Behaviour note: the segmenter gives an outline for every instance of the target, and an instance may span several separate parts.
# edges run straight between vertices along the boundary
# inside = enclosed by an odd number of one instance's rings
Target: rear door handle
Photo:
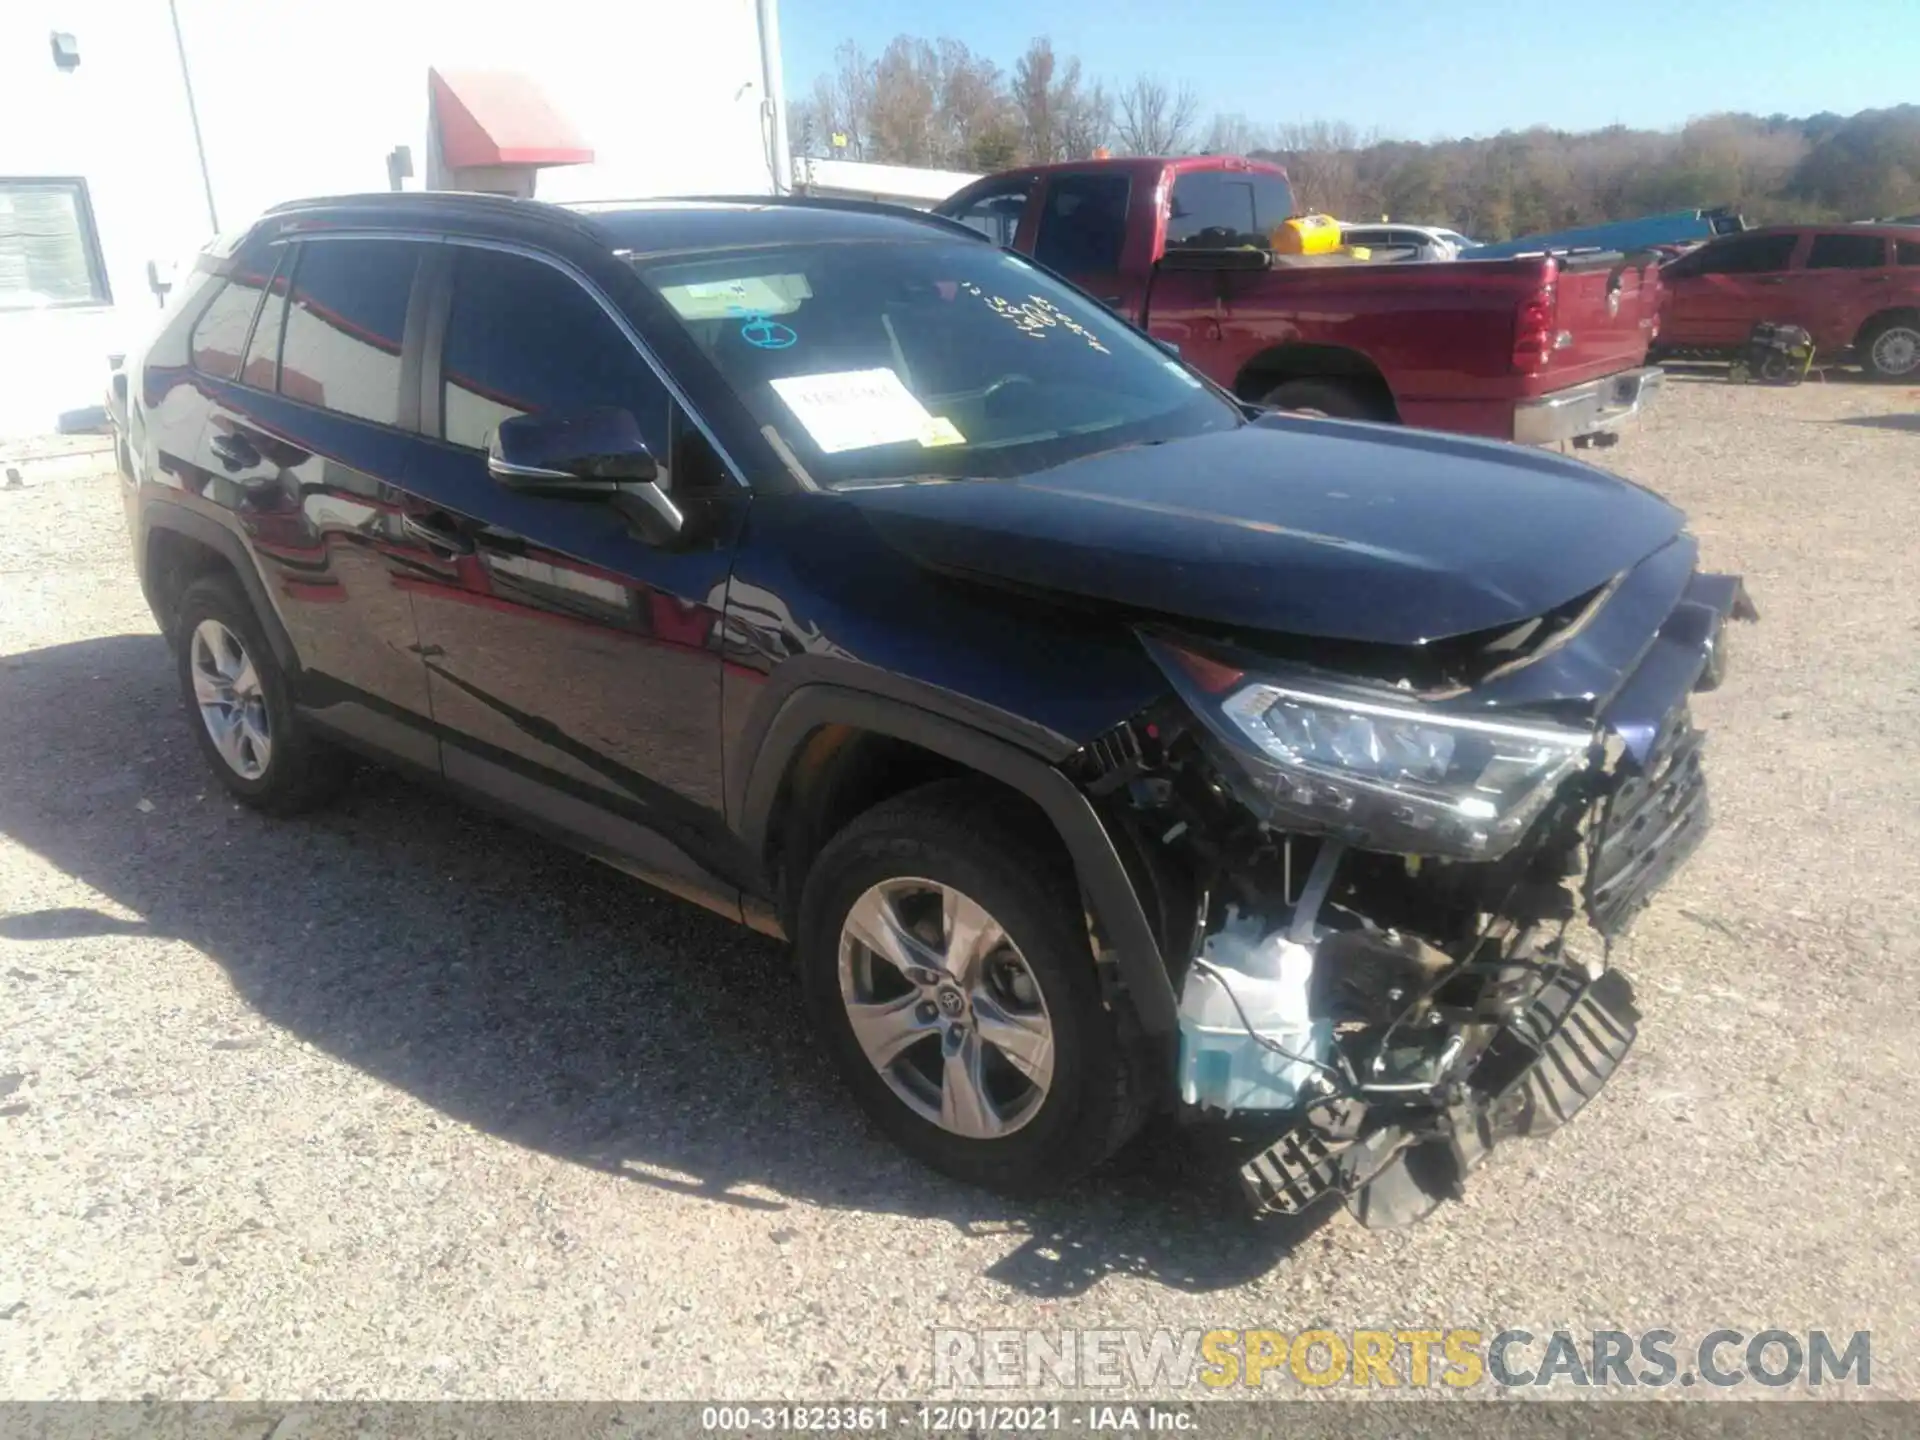
[[[450,527],[408,514],[402,514],[401,521],[403,532],[431,549],[450,555],[459,556],[472,554],[476,550],[473,541]]]
[[[224,433],[215,435],[208,443],[209,449],[230,472],[252,467],[261,463],[262,457],[259,451],[245,439],[237,435]]]

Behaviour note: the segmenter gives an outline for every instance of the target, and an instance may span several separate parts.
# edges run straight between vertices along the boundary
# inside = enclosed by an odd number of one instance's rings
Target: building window
[[[85,181],[78,179],[0,179],[0,312],[112,303]]]

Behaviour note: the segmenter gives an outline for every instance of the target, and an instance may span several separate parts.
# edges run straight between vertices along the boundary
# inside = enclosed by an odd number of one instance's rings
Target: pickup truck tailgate
[[[1642,366],[1657,327],[1660,283],[1656,265],[1614,254],[1562,262],[1555,280],[1554,345],[1549,364],[1536,378],[1536,393],[1561,389]]]

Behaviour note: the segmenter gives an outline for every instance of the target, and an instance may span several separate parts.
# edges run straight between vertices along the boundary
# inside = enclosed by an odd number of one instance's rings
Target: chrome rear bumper
[[[1637,416],[1664,382],[1665,374],[1658,366],[1648,366],[1613,375],[1520,403],[1515,413],[1514,438],[1517,443],[1533,445],[1556,443],[1613,429]]]

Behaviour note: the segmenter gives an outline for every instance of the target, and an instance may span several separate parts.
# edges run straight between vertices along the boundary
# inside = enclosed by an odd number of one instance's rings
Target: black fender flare
[[[240,536],[214,519],[183,505],[158,500],[145,503],[142,512],[141,562],[144,581],[146,569],[145,550],[155,530],[173,531],[220,554],[234,571],[254,609],[279,664],[288,675],[298,674],[301,668],[298,655],[277,608],[273,603],[255,558]]]
[[[826,724],[846,725],[915,744],[999,781],[1029,798],[1048,816],[1068,852],[1103,936],[1110,944],[1118,974],[1143,1034],[1164,1038],[1178,1030],[1177,1003],[1159,945],[1109,830],[1089,800],[1065,774],[1042,757],[970,724],[908,702],[840,684],[812,683],[792,688],[761,729],[741,793],[734,825],[752,854],[764,855],[776,802],[791,763],[811,734]]]

